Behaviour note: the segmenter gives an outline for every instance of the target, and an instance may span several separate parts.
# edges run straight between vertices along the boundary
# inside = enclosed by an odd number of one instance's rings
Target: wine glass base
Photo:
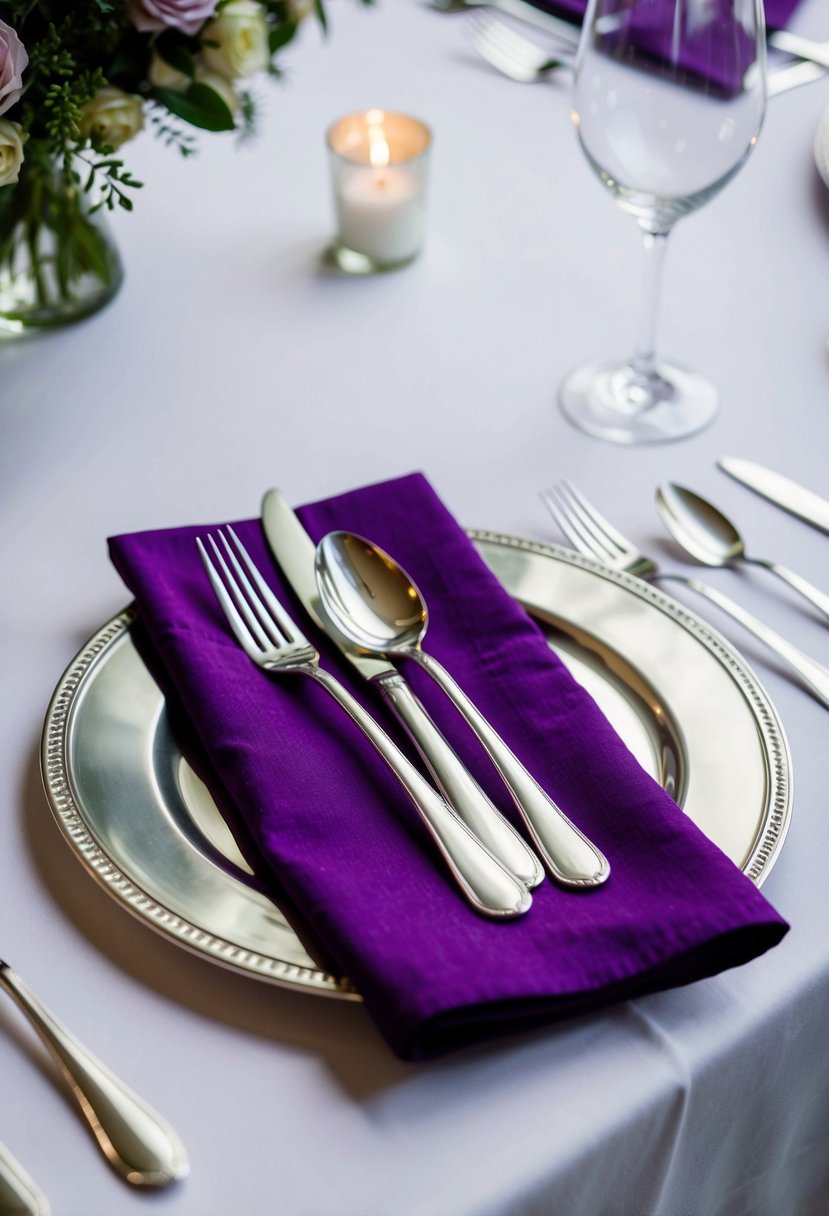
[[[698,432],[710,424],[718,410],[718,392],[708,380],[698,374],[668,363],[659,363],[654,377],[648,378],[636,373],[629,364],[599,361],[576,368],[565,380],[559,390],[559,404],[564,414],[573,424],[593,436],[616,443],[635,444],[670,442]]]

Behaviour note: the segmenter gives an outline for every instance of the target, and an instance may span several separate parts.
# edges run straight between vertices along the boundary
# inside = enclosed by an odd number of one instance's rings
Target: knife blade
[[[404,678],[392,663],[384,659],[354,653],[326,628],[315,576],[315,544],[296,514],[278,490],[272,488],[264,495],[261,511],[264,532],[273,556],[311,619],[338,648],[359,674],[377,688],[416,746],[446,801],[496,858],[528,887],[534,887],[544,880],[544,870],[539,860],[518,833],[500,813],[448,743]]]
[[[725,457],[718,461],[719,467],[730,476],[753,491],[807,523],[829,533],[829,501],[782,475],[749,460]]]

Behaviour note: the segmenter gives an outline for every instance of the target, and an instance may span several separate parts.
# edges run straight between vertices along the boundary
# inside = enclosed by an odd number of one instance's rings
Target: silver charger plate
[[[347,999],[361,999],[350,983],[312,959],[278,907],[252,883],[250,870],[204,784],[182,754],[171,727],[163,695],[141,659],[132,636],[134,609],[128,608],[97,631],[69,666],[53,694],[44,725],[41,760],[45,792],[60,829],[85,868],[126,908],[167,937],[210,960],[284,986]],[[595,699],[633,753],[703,831],[758,885],[768,874],[780,851],[790,819],[792,792],[790,752],[779,718],[757,679],[730,645],[685,607],[640,580],[608,570],[565,549],[481,531],[469,534],[498,579],[544,628],[550,644]]]

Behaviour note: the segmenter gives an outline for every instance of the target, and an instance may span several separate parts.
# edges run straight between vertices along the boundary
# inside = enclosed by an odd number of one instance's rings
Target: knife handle
[[[541,863],[519,834],[497,809],[441,733],[402,675],[375,677],[372,681],[403,725],[423,759],[447,802],[471,830],[506,867],[531,889],[539,885],[546,877]]]
[[[553,878],[562,886],[587,889],[601,885],[609,876],[610,868],[606,858],[567,817],[536,781],[470,699],[441,664],[418,648],[413,648],[406,653],[428,672],[454,704],[479,739],[502,778]]]
[[[309,665],[305,670],[337,701],[371,742],[401,783],[432,837],[451,872],[470,904],[483,915],[495,918],[514,917],[527,911],[533,901],[527,887],[502,865],[453,812],[380,726],[340,682],[323,668]]]
[[[161,1187],[184,1177],[188,1171],[187,1157],[178,1136],[158,1115],[129,1089],[82,1045],[34,995],[19,976],[6,963],[0,963],[0,982],[29,1020],[58,1063],[74,1098],[88,1122],[103,1154],[124,1180],[136,1186]]]

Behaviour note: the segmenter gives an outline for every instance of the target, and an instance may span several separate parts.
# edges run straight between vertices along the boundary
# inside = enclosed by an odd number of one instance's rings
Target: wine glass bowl
[[[622,209],[633,216],[643,232],[646,257],[646,291],[635,352],[627,361],[601,361],[574,370],[560,388],[560,405],[572,422],[594,435],[624,443],[664,441],[693,433],[709,423],[718,409],[716,388],[698,374],[657,359],[654,350],[659,285],[667,237],[676,222],[714,197],[741,168],[757,141],[765,109],[765,42],[761,0],[591,0],[585,18],[574,78],[573,119],[581,149],[600,182]]]

